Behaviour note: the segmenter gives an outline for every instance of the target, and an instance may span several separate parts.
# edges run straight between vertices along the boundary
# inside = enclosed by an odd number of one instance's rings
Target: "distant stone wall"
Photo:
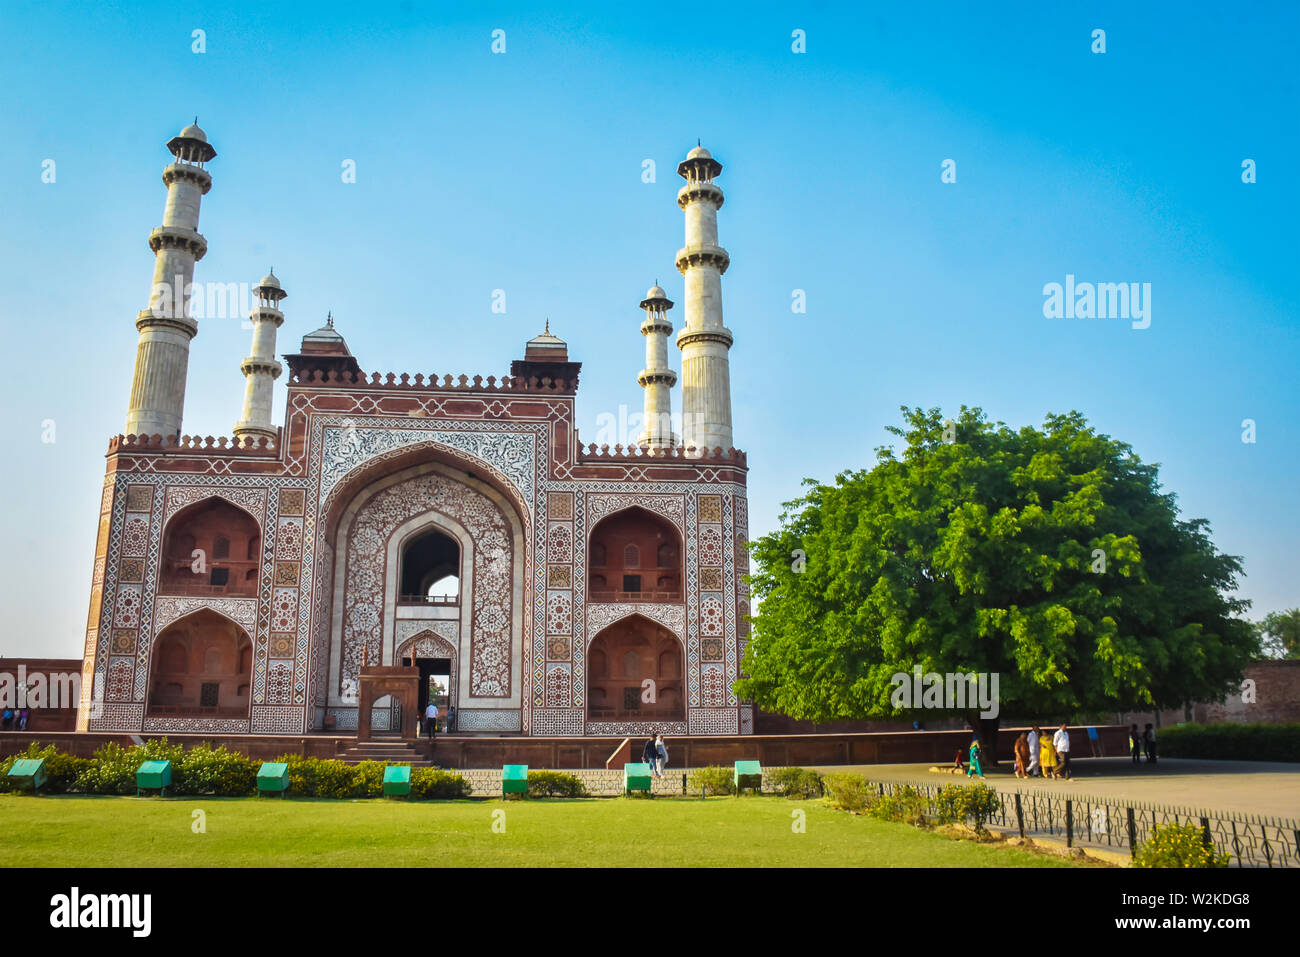
[[[1120,724],[1137,723],[1140,728],[1149,722],[1162,727],[1191,722],[1207,724],[1218,723],[1300,723],[1300,660],[1268,660],[1253,663],[1244,670],[1244,681],[1254,681],[1253,701],[1242,701],[1243,697],[1250,697],[1241,691],[1231,694],[1222,702],[1200,702],[1193,704],[1189,712],[1185,709],[1160,711],[1158,723],[1154,712],[1134,712],[1122,714]]]

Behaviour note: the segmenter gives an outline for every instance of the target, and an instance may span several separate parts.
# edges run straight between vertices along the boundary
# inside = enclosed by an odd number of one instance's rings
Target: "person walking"
[[[18,716],[18,728],[21,732],[26,730],[29,718],[29,710],[23,709]]]
[[[1040,761],[1041,754],[1040,747],[1041,730],[1035,724],[1027,734],[1027,745],[1029,756],[1028,777],[1041,776]]]
[[[981,778],[985,777],[983,772],[981,763],[982,751],[978,736],[973,736],[969,748],[969,766],[967,770],[967,776],[970,777],[977,774]]]
[[[451,734],[454,730],[455,712],[454,706],[449,705],[447,711],[447,717],[446,732]]]
[[[654,776],[657,759],[657,751],[655,738],[653,735],[644,742],[641,759],[643,763],[647,764],[650,768],[652,774]]]
[[[1039,736],[1040,748],[1039,757],[1043,778],[1055,778],[1059,759],[1051,738],[1041,731]]]
[[[1131,762],[1136,765],[1140,763],[1142,739],[1137,723],[1133,723],[1130,728],[1129,736],[1129,740],[1131,755]]]
[[[1053,745],[1060,759],[1060,776],[1069,779],[1070,775],[1069,759],[1070,755],[1070,740],[1067,726],[1064,722],[1053,736]]]
[[[1015,763],[1015,773],[1018,778],[1029,778],[1029,773],[1028,769],[1030,761],[1029,747],[1026,733],[1022,732],[1016,740],[1013,748]]]
[[[435,739],[438,714],[438,707],[431,699],[425,711],[426,732],[431,742]]]
[[[668,764],[668,752],[662,734],[656,736],[655,748],[656,756],[656,771],[657,775],[660,779],[664,779],[664,771]]]
[[[1156,744],[1156,736],[1153,724],[1146,722],[1143,738],[1144,747],[1146,752],[1146,759],[1147,763],[1157,763]]]

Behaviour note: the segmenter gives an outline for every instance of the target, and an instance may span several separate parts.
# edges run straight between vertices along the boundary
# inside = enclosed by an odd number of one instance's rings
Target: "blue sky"
[[[5,475],[2,655],[80,655],[105,445],[123,426],[135,350],[134,315],[147,304],[153,261],[145,240],[163,214],[165,142],[196,115],[218,151],[200,225],[210,247],[195,276],[202,282],[253,282],[272,265],[288,291],[282,353],[332,312],[366,370],[502,375],[546,318],[584,366],[577,410],[584,441],[594,441],[598,416],[640,408],[640,297],[656,278],[680,305],[683,284],[671,263],[684,235],[674,166],[699,137],[724,164],[720,240],[733,259],[724,281],[724,315],[737,340],[731,354],[736,444],[750,454],[751,535],[768,531],[802,479],[870,465],[901,405],[979,407],[1017,427],[1072,407],[1155,463],[1188,517],[1208,517],[1219,548],[1244,557],[1253,616],[1300,603],[1296,572],[1300,325],[1296,302],[1297,5],[1144,4],[856,5],[723,5],[686,17],[676,8],[601,4],[548,13],[514,5],[259,3],[244,6],[12,4],[0,8],[0,310],[8,356],[9,463]],[[227,435],[239,412],[249,333],[236,318],[204,320],[192,348],[184,432]],[[1120,320],[1044,319],[1042,286],[1070,274],[1082,281],[1151,283],[1151,326],[1141,331]],[[491,313],[492,290],[506,290],[507,313]],[[1258,183],[1240,181],[1245,158],[1256,160]],[[957,183],[940,182],[943,160],[956,161]],[[1256,420],[1257,442],[1241,442],[1244,418]],[[506,53],[491,53],[492,30],[505,30]],[[1106,53],[1090,52],[1095,28],[1106,30]],[[794,289],[806,291],[807,313],[791,312]],[[793,30],[805,30],[807,53],[791,52]],[[357,182],[340,181],[345,159],[356,161]],[[42,183],[43,160],[56,160],[56,182]],[[656,182],[642,183],[643,160],[656,161]],[[192,53],[194,29],[205,30],[206,53]]]

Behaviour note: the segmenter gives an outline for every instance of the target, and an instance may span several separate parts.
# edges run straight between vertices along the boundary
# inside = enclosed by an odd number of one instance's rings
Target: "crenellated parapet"
[[[712,464],[724,464],[744,468],[748,467],[746,453],[734,448],[723,449],[719,446],[712,449],[679,446],[675,447],[651,447],[614,445],[616,446],[590,444],[578,447],[578,462],[583,463],[620,463],[663,459],[694,463],[706,461]]]
[[[215,450],[276,457],[280,454],[275,440],[267,436],[195,436],[185,435],[175,436],[126,434],[115,436],[109,440],[107,454],[111,455],[118,452],[157,452],[170,454],[190,452],[195,453],[209,453]]]
[[[334,386],[361,389],[392,389],[463,392],[538,393],[572,394],[577,388],[576,382],[560,378],[511,376],[445,376],[413,374],[351,372],[338,369],[321,369],[309,366],[292,366],[288,384],[292,387],[329,387]]]

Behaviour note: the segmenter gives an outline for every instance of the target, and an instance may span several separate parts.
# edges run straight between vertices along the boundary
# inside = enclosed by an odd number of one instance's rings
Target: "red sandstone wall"
[[[80,676],[82,669],[81,659],[11,658],[0,658],[0,673],[13,676],[14,686],[19,682],[19,666],[25,667],[27,675],[75,674]],[[74,731],[75,727],[76,709],[75,705],[69,708],[29,708],[28,732]]]

